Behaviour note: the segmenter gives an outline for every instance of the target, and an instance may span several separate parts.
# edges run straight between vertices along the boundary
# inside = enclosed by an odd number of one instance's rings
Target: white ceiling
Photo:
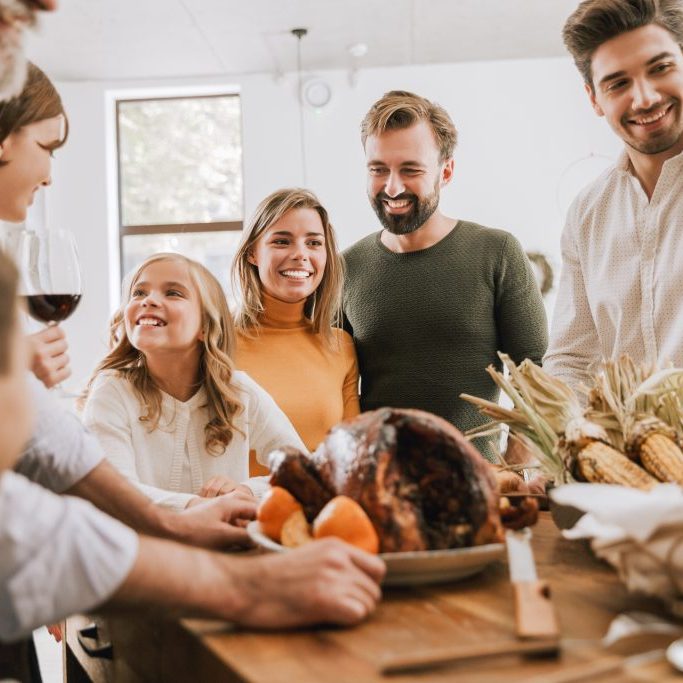
[[[304,70],[350,68],[354,65],[347,46],[361,41],[368,45],[367,55],[355,61],[359,67],[441,63],[474,60],[548,57],[565,55],[560,35],[563,22],[576,6],[579,0],[61,0],[58,12],[43,17],[38,31],[29,37],[28,50],[30,57],[58,80],[112,80],[284,72],[296,69],[296,41],[289,29],[301,26],[310,29],[301,46]]]

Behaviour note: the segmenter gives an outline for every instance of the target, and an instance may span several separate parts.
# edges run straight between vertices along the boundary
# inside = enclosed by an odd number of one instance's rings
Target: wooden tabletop
[[[641,610],[666,615],[656,601],[628,595],[613,570],[593,557],[586,543],[564,540],[545,512],[534,529],[533,543],[539,578],[549,580],[561,627],[562,651],[556,659],[534,659],[512,656],[451,665],[421,673],[385,676],[379,672],[378,662],[391,655],[407,655],[445,646],[515,641],[512,591],[505,561],[498,562],[479,575],[460,582],[428,587],[385,590],[383,602],[370,620],[351,629],[319,628],[296,632],[263,633],[234,629],[223,623],[189,620],[177,622],[151,622],[138,619],[119,619],[110,621],[117,681],[244,681],[255,683],[340,681],[345,682],[465,681],[476,683],[492,681],[526,681],[535,676],[542,680],[552,673],[609,656],[599,645],[612,618],[622,611]],[[591,679],[605,681],[681,680],[664,660]]]

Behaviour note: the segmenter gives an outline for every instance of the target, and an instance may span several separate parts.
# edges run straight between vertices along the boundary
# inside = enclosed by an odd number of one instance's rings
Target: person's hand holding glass
[[[48,325],[48,329],[29,337],[33,347],[31,364],[34,374],[48,387],[70,375],[64,332],[56,326],[71,315],[77,307],[82,294],[79,262],[73,233],[62,230],[50,230],[42,232],[23,231],[15,237],[13,249],[21,275],[20,293],[25,297],[28,313],[35,319]]]

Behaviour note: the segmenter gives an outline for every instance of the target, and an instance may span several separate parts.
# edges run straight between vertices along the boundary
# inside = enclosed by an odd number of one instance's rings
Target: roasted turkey
[[[393,552],[456,548],[501,541],[503,537],[495,478],[490,467],[474,447],[451,424],[436,416],[422,411],[384,408],[362,414],[333,428],[311,457],[291,448],[276,451],[270,455],[271,485],[284,487],[300,501],[308,520],[312,521],[325,504],[336,495],[346,495],[358,501],[368,515],[379,535],[381,552]]]

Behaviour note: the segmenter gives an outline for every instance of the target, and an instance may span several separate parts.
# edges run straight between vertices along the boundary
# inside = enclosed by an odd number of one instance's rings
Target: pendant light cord
[[[304,110],[302,84],[301,43],[302,39],[307,33],[307,29],[299,28],[291,30],[297,39],[297,64],[298,86],[299,119],[300,137],[300,149],[302,169],[303,187],[307,187],[307,171],[306,156],[305,133]]]

